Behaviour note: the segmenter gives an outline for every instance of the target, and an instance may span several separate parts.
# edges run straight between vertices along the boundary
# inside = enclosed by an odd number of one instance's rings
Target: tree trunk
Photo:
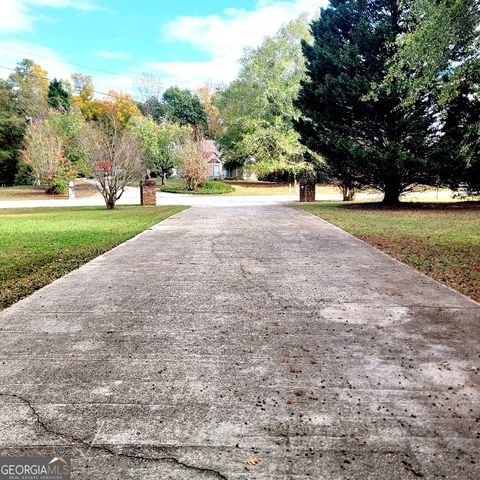
[[[166,176],[165,172],[162,172],[161,179],[161,185],[164,186],[166,185]]]
[[[112,210],[115,208],[115,204],[116,202],[114,198],[111,197],[107,199],[106,205],[107,209]]]
[[[339,187],[342,193],[343,199],[343,201],[353,201],[355,194],[355,189],[347,186],[345,185],[340,185]]]
[[[343,191],[343,201],[353,201],[355,195],[355,191],[354,189],[346,188]]]
[[[382,203],[386,205],[393,206],[398,205],[400,202],[399,198],[401,192],[399,187],[397,186],[389,186],[387,185],[384,192],[384,198]]]

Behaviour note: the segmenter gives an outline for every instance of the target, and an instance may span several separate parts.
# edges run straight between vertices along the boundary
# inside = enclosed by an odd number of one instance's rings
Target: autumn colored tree
[[[179,164],[182,175],[185,179],[188,190],[195,191],[200,183],[205,179],[208,173],[208,168],[201,142],[197,141],[194,138],[188,137],[185,142],[177,146],[177,152]]]
[[[221,115],[216,103],[219,97],[219,92],[211,85],[204,85],[196,90],[196,93],[205,110],[207,117],[207,135],[215,139],[221,135],[223,131],[223,123]]]
[[[102,103],[101,110],[99,116],[104,120],[110,121],[110,119],[114,118],[117,125],[122,128],[126,127],[132,117],[141,116],[142,114],[137,104],[130,94],[118,92],[112,90],[108,92],[108,95]]]
[[[72,74],[73,90],[72,102],[79,108],[86,121],[92,120],[96,120],[99,118],[103,111],[104,106],[102,101],[94,98],[94,92],[92,80],[90,76],[77,73]]]
[[[39,184],[45,188],[46,193],[65,193],[67,186],[66,180],[70,173],[70,165],[64,154],[64,146],[57,129],[54,121],[47,116],[45,118],[33,120],[27,127],[24,141],[25,145],[22,155],[25,162],[31,169],[36,177]]]

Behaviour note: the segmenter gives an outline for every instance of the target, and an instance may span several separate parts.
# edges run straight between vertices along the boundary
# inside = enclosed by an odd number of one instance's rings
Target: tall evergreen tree
[[[381,83],[386,74],[388,62],[394,52],[392,46],[401,30],[403,12],[398,0],[332,0],[328,8],[322,9],[320,17],[312,23],[313,44],[303,43],[303,50],[307,67],[307,79],[302,84],[297,104],[303,116],[295,123],[304,145],[323,156],[331,172],[343,181],[376,188],[384,193],[384,203],[397,204],[400,195],[417,183],[433,183],[432,172],[426,156],[432,136],[427,106],[420,101],[408,106],[402,106],[402,85],[377,90],[375,95],[371,95],[372,87]]]
[[[0,185],[13,185],[17,170],[19,159],[19,150],[22,145],[23,137],[26,124],[26,119],[18,107],[14,92],[11,85],[4,80],[0,80]]]
[[[48,89],[48,102],[49,106],[58,110],[63,111],[68,111],[70,108],[70,97],[68,92],[65,88],[61,81],[55,79],[50,82]]]
[[[431,153],[437,160],[441,180],[453,188],[466,186],[470,193],[480,193],[480,5],[478,0],[410,0],[409,9],[404,22],[406,33],[397,39],[397,48],[382,87],[399,84],[404,88],[406,94],[403,103],[409,105],[420,100],[429,104],[432,115],[432,130],[437,132],[437,140]]]

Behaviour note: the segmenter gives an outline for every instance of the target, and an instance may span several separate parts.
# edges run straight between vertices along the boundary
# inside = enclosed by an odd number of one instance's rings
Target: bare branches
[[[137,181],[141,178],[145,167],[143,153],[135,137],[126,129],[119,130],[117,122],[113,122],[113,126],[107,128],[89,123],[82,133],[81,141],[89,164],[91,173],[97,181],[97,187],[101,193],[108,209],[112,209],[123,194],[127,185]]]

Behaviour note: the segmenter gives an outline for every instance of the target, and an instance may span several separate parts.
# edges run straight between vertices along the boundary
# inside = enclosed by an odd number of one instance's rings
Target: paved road
[[[268,205],[282,203],[290,203],[298,200],[298,195],[264,195],[255,196],[251,195],[243,196],[189,195],[157,192],[157,205],[218,206],[237,206]],[[0,201],[0,209],[21,208],[54,207],[104,206],[104,201],[101,195],[98,193],[91,196],[72,199],[53,199],[9,200]],[[447,191],[441,191],[438,197],[429,192],[420,192],[407,194],[405,198],[411,201],[451,201],[451,193]],[[128,187],[119,201],[118,205],[138,205],[140,201],[139,187]],[[341,201],[340,193],[325,194],[317,193],[317,201]],[[356,195],[357,200],[364,201],[381,200],[382,194],[360,193]]]
[[[76,479],[166,480],[203,479],[255,480],[386,479],[480,479],[480,357],[480,306],[429,279],[313,216],[281,205],[226,208],[195,207],[181,213],[75,271],[0,314],[0,454],[72,454]]]
[[[157,205],[216,206],[238,206],[269,205],[283,203],[290,203],[298,200],[298,195],[248,195],[244,196],[176,194],[157,192]],[[0,209],[21,208],[54,207],[104,206],[104,201],[101,195],[98,193],[91,196],[72,199],[43,199],[21,200],[6,200],[0,201]],[[418,192],[406,194],[404,198],[410,201],[451,201],[453,193],[444,190],[435,195],[432,191]],[[141,202],[139,188],[133,187],[127,187],[125,192],[119,201],[118,205],[137,205]],[[378,193],[358,193],[355,199],[361,201],[381,201],[382,195]],[[340,193],[323,194],[317,192],[317,201],[342,201]]]

